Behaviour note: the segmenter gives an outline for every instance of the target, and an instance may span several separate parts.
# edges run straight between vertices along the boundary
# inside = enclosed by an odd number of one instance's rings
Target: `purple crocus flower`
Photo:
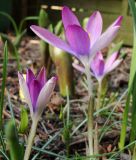
[[[98,52],[95,56],[91,62],[90,69],[92,75],[100,82],[102,81],[102,80],[105,76],[106,75],[117,67],[122,61],[122,59],[117,59],[118,57],[118,52],[115,52],[107,58],[107,59],[105,62],[103,56],[101,52]],[[83,73],[85,72],[85,68],[74,63],[73,62],[73,67],[77,69],[78,70]]]
[[[77,57],[84,65],[85,66],[90,63],[91,60],[94,55],[99,51],[108,46],[115,37],[116,36],[121,24],[122,20],[122,16],[119,16],[109,27],[104,33],[102,33],[103,23],[102,18],[100,12],[97,11],[92,14],[89,19],[85,29],[82,28],[77,18],[74,14],[69,8],[65,6],[62,10],[62,19],[65,31],[66,41],[64,41],[52,33],[48,31],[48,30],[35,25],[33,25],[30,27],[35,34],[48,43],[65,51]]]
[[[96,80],[101,81],[104,77],[106,75],[117,67],[122,61],[122,59],[117,59],[118,57],[118,52],[115,52],[107,58],[107,59],[105,62],[103,56],[101,52],[98,52],[94,58],[91,63],[91,68],[93,75],[98,79]]]
[[[40,71],[38,75],[36,77],[31,70],[32,69],[28,69],[27,72],[26,77],[26,81],[24,78],[22,74],[20,73],[18,73],[18,75],[20,87],[22,91],[26,101],[30,109],[30,111],[32,119],[34,118],[32,117],[40,117],[40,116],[42,113],[44,108],[49,101],[53,90],[54,90],[56,82],[56,77],[53,77],[47,81],[46,76],[46,72],[44,66]]]

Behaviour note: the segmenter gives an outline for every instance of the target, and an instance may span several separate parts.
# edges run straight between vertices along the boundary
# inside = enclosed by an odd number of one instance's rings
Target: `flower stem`
[[[38,120],[33,120],[31,128],[28,139],[27,146],[25,151],[24,160],[29,160],[30,155],[32,146],[33,145],[33,141],[36,133],[37,123],[38,125]]]
[[[97,154],[95,155],[99,154],[99,148],[98,135],[99,137],[98,132],[98,126],[97,122],[96,122],[94,130],[94,154]],[[98,158],[96,159],[98,160]]]
[[[87,122],[88,126],[88,135],[89,149],[89,156],[93,155],[94,153],[93,149],[94,151],[93,147],[94,149],[93,140],[93,111],[94,101],[90,96],[88,107],[88,124]]]
[[[96,111],[100,111],[99,110],[101,106],[101,95],[102,85],[101,81],[99,81],[98,86],[97,96],[97,100]]]
[[[91,67],[87,66],[85,68],[87,78],[88,88],[89,97],[88,110],[88,124],[87,122],[88,128],[88,138],[89,148],[89,152],[88,150],[89,156],[90,156],[94,154],[94,150],[93,137],[93,120],[94,104],[94,99],[92,91],[92,84],[91,79],[90,68]]]
[[[89,97],[93,97],[93,96],[92,89],[93,91],[92,87],[92,83],[90,71],[90,67],[88,66],[85,67],[85,72],[87,79],[88,91]]]

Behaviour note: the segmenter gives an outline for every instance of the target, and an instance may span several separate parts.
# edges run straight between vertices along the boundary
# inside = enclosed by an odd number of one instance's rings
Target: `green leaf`
[[[22,39],[25,34],[26,34],[27,30],[26,29],[23,31],[17,36],[16,37],[15,41],[13,42],[15,47],[18,49]]]
[[[51,23],[48,28],[50,32],[53,32],[54,30],[53,25]]]
[[[62,160],[66,160],[66,157],[59,154],[57,154],[53,152],[40,148],[32,146],[34,147],[31,148],[39,152],[50,155],[56,157],[60,158]]]
[[[25,18],[21,20],[19,27],[19,33],[20,35],[23,29],[23,26],[26,21],[35,20],[37,21],[39,18],[38,16],[27,16],[29,17],[25,17]]]
[[[41,9],[39,13],[39,17],[38,22],[39,26],[43,27],[47,27],[49,24],[50,23],[49,18],[47,12],[43,9]]]
[[[20,66],[20,61],[19,54],[17,48],[16,44],[17,45],[19,44],[16,43],[18,40],[18,43],[20,39],[21,42],[21,39],[19,38],[23,38],[19,36],[21,36],[22,35],[17,36],[18,38],[16,42],[15,42],[15,44],[12,42],[6,34],[1,33],[0,35],[1,35],[2,40],[5,44],[6,41],[8,45],[7,44],[8,48],[8,49],[12,56],[14,56],[16,59],[17,64],[18,68],[19,71],[21,67]]]
[[[17,25],[14,19],[7,13],[0,11],[0,14],[4,16],[8,19],[9,19],[9,20],[12,24],[15,32],[17,36],[19,32],[18,29]]]
[[[136,75],[135,73],[134,81],[133,81],[132,96],[132,114],[131,119],[132,117],[131,126],[130,139],[130,143],[134,141],[136,138],[136,125],[135,127],[136,119]],[[133,149],[134,145],[133,146],[132,144],[131,149]]]
[[[135,30],[136,32],[136,11],[135,0],[128,0],[129,5],[131,10],[133,21]]]
[[[132,160],[136,160],[136,144],[133,151],[133,153]]]
[[[23,149],[19,143],[18,136],[17,134],[16,136],[16,129],[15,124],[13,119],[11,119],[7,124],[5,130],[5,132],[8,144],[10,155],[11,160],[23,160]]]
[[[68,54],[62,50],[57,48],[50,45],[49,44],[50,57],[51,57],[53,62],[54,62],[56,69],[56,73],[58,77],[59,88],[60,90],[60,94],[65,97],[67,96],[67,89],[66,89],[68,86],[68,92],[71,97],[74,93],[74,89],[73,72],[72,63],[72,59],[71,55]]]
[[[4,139],[4,134],[2,128],[0,131],[0,145],[2,148],[3,152],[7,153],[6,152],[6,147]]]
[[[50,138],[42,147],[41,149],[43,150],[55,139],[60,135],[61,131],[62,130],[58,131],[59,132],[55,133],[55,135]],[[37,154],[35,154],[33,158],[32,159],[32,160],[36,160],[37,158],[40,154],[40,149]]]
[[[62,120],[63,116],[63,106],[61,105],[59,116],[59,119]]]
[[[25,133],[26,129],[27,131],[28,125],[28,115],[27,110],[23,107],[22,106],[21,113],[21,120],[19,128],[19,132],[21,133]]]
[[[58,21],[58,22],[55,27],[54,29],[54,33],[57,35],[60,35],[61,34],[63,29],[62,28],[62,21]]]
[[[4,99],[4,94],[6,82],[7,73],[7,69],[8,57],[8,48],[7,50],[8,46],[7,48],[7,43],[6,41],[4,48],[4,57],[3,66],[2,81],[2,85],[0,97],[0,129],[2,126],[2,115],[3,111]]]
[[[13,43],[10,39],[9,36],[3,33],[0,33],[2,41],[5,43],[7,40],[8,48],[8,49],[12,56],[15,56],[15,48]]]
[[[131,95],[133,96],[132,99],[134,100],[136,95],[132,94],[132,88],[134,87],[133,84],[136,71],[136,12],[135,1],[133,0],[128,0],[129,4],[132,14],[134,26],[134,32],[133,36],[134,40],[133,45],[133,49],[131,61],[130,74],[128,88],[128,93],[125,109],[123,115],[122,124],[120,137],[119,148],[121,149],[125,148],[124,147],[126,136],[126,132],[128,119],[128,115],[130,104]],[[132,111],[136,110],[133,108],[134,107],[136,106],[132,105],[132,110]],[[135,104],[134,101],[133,104]],[[133,123],[133,121],[131,122]],[[133,124],[131,125],[133,126]]]
[[[4,152],[0,149],[0,154],[4,156],[2,157],[6,160],[10,160]]]

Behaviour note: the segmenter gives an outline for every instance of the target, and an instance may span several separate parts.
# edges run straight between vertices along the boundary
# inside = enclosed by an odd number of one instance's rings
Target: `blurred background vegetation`
[[[15,0],[1,0],[0,3],[0,11],[3,11],[9,14],[14,18],[17,23],[17,24],[25,17],[30,16],[34,16],[39,14],[39,10],[42,8],[46,10],[47,11],[52,24],[55,25],[61,18],[60,9],[61,11],[62,6],[66,5],[72,8],[72,9],[78,16],[80,20],[86,17],[89,17],[91,13],[95,10],[99,10],[103,14],[104,24],[104,28],[108,26],[112,21],[116,19],[117,16],[122,15],[124,16],[123,25],[121,29],[119,36],[118,34],[118,39],[124,39],[124,44],[128,45],[132,45],[132,40],[133,40],[132,36],[133,30],[132,23],[132,19],[128,5],[128,1],[126,0],[75,0],[33,0],[19,0],[21,1]],[[0,31],[7,31],[7,29],[12,29],[9,21],[2,16],[0,16]],[[33,22],[29,21],[28,23],[27,21],[26,27],[35,22]]]

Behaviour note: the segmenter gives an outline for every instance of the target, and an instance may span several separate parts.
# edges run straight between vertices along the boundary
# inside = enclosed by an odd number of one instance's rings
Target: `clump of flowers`
[[[89,143],[88,152],[89,156],[94,154],[94,134],[93,130],[94,128],[93,123],[94,101],[93,88],[93,84],[91,80],[90,65],[94,76],[99,80],[103,78],[105,74],[107,74],[112,68],[109,69],[109,62],[115,65],[115,61],[114,63],[111,62],[115,60],[114,56],[112,57],[110,61],[109,59],[105,65],[104,61],[100,52],[101,50],[109,45],[116,36],[120,27],[122,20],[122,16],[119,16],[107,29],[104,33],[102,33],[103,23],[102,17],[100,13],[101,12],[96,11],[91,15],[85,28],[82,28],[77,18],[74,14],[69,8],[65,6],[62,10],[62,21],[64,26],[66,41],[63,40],[58,37],[46,29],[43,28],[35,25],[33,25],[30,27],[35,34],[48,43],[65,51],[74,56],[80,60],[84,66],[84,73],[86,74],[88,86],[89,101],[88,106],[88,145]]]

